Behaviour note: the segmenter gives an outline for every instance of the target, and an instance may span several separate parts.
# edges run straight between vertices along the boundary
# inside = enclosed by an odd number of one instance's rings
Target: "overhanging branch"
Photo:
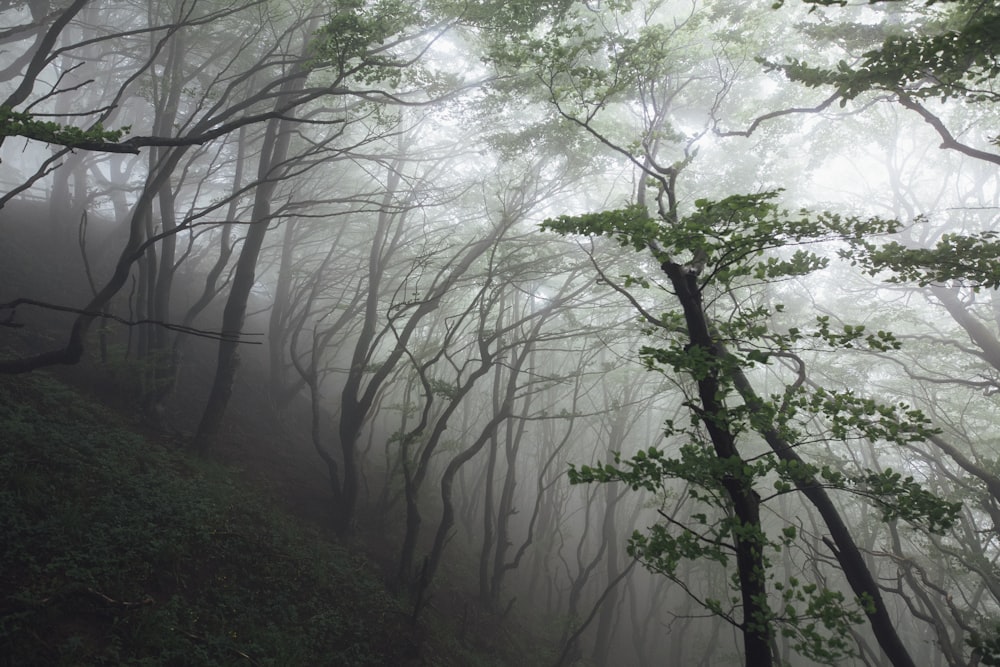
[[[718,120],[713,117],[713,132],[716,136],[723,137],[729,137],[736,136],[749,137],[764,122],[777,118],[788,115],[822,112],[841,96],[838,91],[832,95],[815,107],[796,107],[769,112],[758,117],[752,122],[746,130],[739,130],[723,131],[718,128]]]
[[[940,148],[955,150],[967,156],[1000,165],[1000,155],[980,150],[959,142],[951,133],[939,117],[931,112],[910,96],[901,91],[897,91],[897,97],[902,105],[920,115],[939,135],[943,139]]]
[[[242,340],[248,336],[263,336],[263,333],[223,332],[217,332],[153,319],[131,320],[109,313],[94,311],[56,304],[28,298],[19,298],[6,303],[0,303],[0,311],[7,310],[11,311],[6,320],[0,321],[0,326],[15,328],[19,328],[23,326],[12,321],[17,307],[24,305],[37,307],[60,312],[65,312],[97,318],[112,320],[127,326],[137,326],[147,324],[159,326],[169,330],[216,340],[225,340],[241,343],[259,345],[261,342]]]

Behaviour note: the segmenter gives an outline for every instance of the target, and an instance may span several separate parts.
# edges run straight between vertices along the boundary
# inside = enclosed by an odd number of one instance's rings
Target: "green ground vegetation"
[[[0,665],[318,665],[499,664],[462,647],[450,636],[426,637],[442,630],[412,627],[405,609],[385,589],[372,565],[310,526],[278,509],[276,503],[231,470],[188,454],[178,445],[142,436],[121,417],[49,377],[5,377],[0,384]]]

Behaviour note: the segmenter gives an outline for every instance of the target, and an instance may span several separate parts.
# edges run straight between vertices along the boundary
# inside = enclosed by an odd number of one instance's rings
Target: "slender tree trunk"
[[[479,437],[467,448],[452,459],[447,466],[440,480],[442,512],[431,549],[427,559],[427,567],[423,584],[425,588],[431,582],[439,566],[455,520],[455,513],[452,498],[452,490],[455,478],[459,470],[481,450],[489,440],[491,432],[510,417],[510,400],[509,395],[499,412],[495,414],[484,427]]]
[[[499,440],[498,432],[490,434],[482,499],[483,504],[482,513],[482,541],[479,560],[479,593],[480,601],[488,608],[492,607],[492,602],[489,581],[489,566],[495,538],[494,509],[494,488]],[[494,381],[494,401],[498,398],[497,388],[500,378],[499,366]]]
[[[515,564],[507,562],[507,553],[511,545],[510,534],[510,522],[517,510],[515,506],[515,492],[517,484],[517,473],[516,462],[527,422],[520,419],[516,424],[508,421],[506,428],[504,449],[506,469],[497,514],[497,526],[493,565],[493,571],[490,582],[490,600],[494,609],[499,609],[503,586],[506,574]],[[529,409],[530,398],[523,397],[520,414],[526,414]],[[530,355],[534,360],[534,351]]]
[[[886,656],[895,667],[912,667],[916,665],[898,634],[895,624],[890,616],[878,585],[869,569],[861,552],[838,510],[821,484],[813,476],[802,474],[795,477],[795,485],[819,512],[830,534],[831,541],[827,543],[836,557],[850,586],[857,597],[870,603],[866,613],[876,638]],[[783,439],[775,429],[769,428],[761,432],[774,453],[782,460],[798,463],[797,470],[805,471],[809,468],[791,445]],[[750,408],[764,404],[743,372],[736,366],[732,366],[734,385]],[[728,354],[720,347],[720,354]]]
[[[582,620],[579,615],[581,602],[587,583],[606,553],[607,545],[602,540],[596,554],[585,564],[583,557],[584,546],[589,540],[589,535],[592,524],[590,518],[593,510],[594,496],[592,495],[585,501],[583,526],[577,541],[576,554],[576,573],[566,572],[571,579],[566,604],[566,621],[559,643],[563,648],[558,665],[580,656],[579,639]],[[596,495],[596,488],[592,493]]]
[[[486,250],[494,245],[504,230],[500,227],[493,235],[468,245],[450,267],[450,271],[415,308],[409,318],[396,335],[395,343],[376,371],[370,372],[367,368],[374,350],[373,346],[377,322],[379,318],[378,284],[388,257],[383,256],[378,236],[370,258],[369,293],[365,307],[364,321],[354,351],[348,376],[341,393],[341,415],[338,430],[342,455],[343,471],[342,496],[337,503],[334,528],[340,535],[352,531],[357,505],[359,469],[357,444],[364,425],[386,381],[406,352],[408,343],[421,322],[438,308],[444,296]],[[434,448],[425,447],[417,474],[423,476]],[[438,429],[443,431],[446,421],[438,420]],[[454,509],[450,508],[450,519],[454,521]],[[394,248],[398,240],[398,234],[392,242]],[[439,432],[432,440],[441,436]]]
[[[226,222],[219,228],[219,253],[214,263],[206,275],[202,292],[185,313],[182,324],[186,327],[192,326],[198,316],[212,301],[220,290],[219,281],[232,255],[234,248],[231,236],[233,227],[232,221],[236,219],[238,208],[238,199],[235,195],[242,188],[246,157],[247,127],[243,125],[238,133],[231,199],[226,212]],[[179,335],[175,341],[175,357],[179,352],[183,338]]]
[[[605,565],[606,577],[608,585],[620,575],[619,553],[620,545],[616,522],[616,514],[620,490],[620,482],[611,482],[604,485],[605,501],[605,510],[602,526],[601,539],[607,543],[607,557]],[[617,617],[620,596],[608,596],[601,605],[593,651],[593,661],[598,665],[607,664],[611,646],[610,643],[614,621]]]
[[[258,179],[251,220],[238,261],[223,315],[222,332],[224,337],[219,344],[215,376],[209,397],[195,436],[195,447],[205,452],[219,431],[232,391],[233,384],[239,363],[238,348],[240,343],[238,338],[243,327],[248,299],[256,277],[256,267],[262,245],[270,224],[272,199],[280,178],[281,165],[287,156],[291,137],[292,121],[272,119],[266,127],[258,171]],[[287,103],[287,97],[302,88],[305,82],[305,72],[288,80],[283,86],[275,106],[278,111]]]
[[[492,605],[489,581],[489,566],[495,535],[494,489],[497,457],[499,448],[499,432],[495,430],[489,434],[489,444],[482,497],[482,543],[479,562],[479,600],[490,609]],[[495,367],[491,395],[492,409],[495,415],[500,411],[503,397],[503,363],[498,363]],[[499,314],[496,325],[499,330],[502,325],[502,319],[506,311],[506,296],[501,295],[498,305]]]
[[[763,555],[764,542],[760,516],[760,496],[753,490],[753,475],[732,473],[720,480],[739,525],[733,536],[738,580],[741,593],[743,618],[740,627],[743,636],[745,661],[748,667],[768,667],[773,664],[770,612],[767,606],[766,571]],[[744,462],[736,446],[735,437],[729,429],[718,366],[712,364],[697,379],[701,421],[709,433],[717,458],[737,462],[733,469],[740,472]],[[683,310],[691,348],[701,349],[707,357],[720,357],[719,350],[713,338],[703,306],[697,276],[675,262],[664,262],[661,268],[669,278]]]
[[[341,394],[338,430],[342,467],[339,497],[335,497],[334,527],[338,534],[345,535],[352,529],[358,499],[359,477],[357,458],[358,443],[365,421],[383,383],[402,354],[402,349],[398,345],[394,361],[383,363],[382,369],[364,387],[364,383],[380,316],[379,305],[381,287],[386,265],[395,249],[390,232],[394,218],[389,205],[400,182],[400,160],[396,160],[387,173],[387,185],[378,219],[376,231],[369,254],[367,292],[361,330],[355,343],[350,366]]]
[[[289,383],[287,377],[284,352],[287,339],[289,305],[294,262],[296,232],[298,225],[295,220],[290,220],[285,223],[281,254],[275,288],[275,294],[268,325],[269,376],[268,391],[275,407],[281,409],[302,387],[302,379]]]
[[[482,354],[479,366],[469,374],[450,398],[448,404],[434,422],[434,427],[420,453],[414,469],[408,459],[407,447],[404,447],[404,462],[405,490],[407,502],[407,527],[401,554],[399,574],[402,582],[412,580],[413,570],[412,566],[419,532],[422,522],[418,503],[419,493],[429,471],[432,458],[442,440],[451,418],[480,378],[486,375],[490,369],[496,367],[496,358],[488,353],[484,346],[481,350]],[[416,440],[425,430],[427,422],[426,413],[418,426],[405,435],[405,440],[409,441]],[[494,411],[499,410],[502,406],[494,405]],[[494,384],[495,391],[499,392],[498,385]],[[426,410],[431,406],[428,402]]]

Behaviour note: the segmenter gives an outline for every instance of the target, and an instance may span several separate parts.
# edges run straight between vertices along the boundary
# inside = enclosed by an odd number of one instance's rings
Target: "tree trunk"
[[[255,280],[257,260],[271,219],[271,200],[280,179],[281,165],[287,157],[291,135],[292,121],[273,119],[267,123],[258,170],[258,181],[251,220],[238,261],[223,315],[222,330],[223,338],[219,344],[215,376],[209,397],[195,436],[195,447],[202,451],[206,451],[218,432],[231,395],[239,360],[238,354],[239,336],[243,326],[248,299]],[[287,103],[287,97],[302,88],[305,82],[305,72],[286,81],[275,105],[275,109],[280,111]]]
[[[753,476],[733,473],[720,480],[739,524],[733,538],[736,553],[737,575],[741,593],[743,617],[740,626],[743,635],[745,664],[749,667],[768,667],[773,664],[770,619],[770,611],[767,605],[766,570],[763,555],[764,542],[760,519],[760,496],[753,490]],[[735,437],[730,430],[719,375],[720,366],[712,364],[696,378],[700,403],[699,416],[710,436],[717,458],[737,462],[733,469],[742,471],[744,462],[736,446]],[[708,358],[722,359],[722,350],[715,344],[704,310],[697,276],[675,262],[664,262],[661,267],[670,280],[684,313],[691,348],[700,348]]]
[[[841,515],[818,480],[805,474],[795,476],[795,485],[819,512],[830,533],[832,544],[828,543],[837,559],[852,590],[859,599],[867,599],[871,604],[866,613],[876,638],[886,656],[895,667],[916,667],[913,660],[898,634],[877,584]],[[798,463],[797,470],[806,471],[808,467],[791,445],[783,439],[775,429],[769,428],[760,432],[774,452],[781,460]],[[734,385],[746,404],[752,408],[763,404],[743,372],[731,363]],[[724,348],[719,347],[720,353],[728,355]]]
[[[294,261],[294,256],[297,224],[295,220],[289,220],[285,224],[279,268],[274,291],[275,295],[270,314],[268,327],[269,377],[268,390],[275,408],[282,409],[302,387],[301,377],[297,382],[288,383],[284,352],[287,339],[289,304]]]

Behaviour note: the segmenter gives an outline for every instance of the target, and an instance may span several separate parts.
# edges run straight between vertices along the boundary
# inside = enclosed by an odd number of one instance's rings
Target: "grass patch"
[[[275,508],[259,492],[246,487],[228,470],[136,434],[120,418],[45,375],[0,378],[0,665],[402,665],[415,660],[418,641],[397,602],[387,594],[368,564]]]

